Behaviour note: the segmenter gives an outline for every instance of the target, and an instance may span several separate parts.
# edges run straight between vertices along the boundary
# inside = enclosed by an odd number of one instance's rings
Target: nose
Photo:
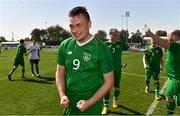
[[[72,30],[71,28],[72,33],[75,33],[79,31],[80,30],[76,27],[75,26]]]

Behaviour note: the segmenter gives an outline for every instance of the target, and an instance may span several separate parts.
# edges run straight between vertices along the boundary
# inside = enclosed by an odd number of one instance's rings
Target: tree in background
[[[134,43],[139,43],[143,42],[143,38],[142,34],[138,29],[134,34],[132,31],[132,37],[131,35],[130,41]]]
[[[34,28],[30,34],[32,37],[36,39],[36,41],[41,42],[41,30],[37,28],[35,28],[35,30]]]
[[[29,41],[32,40],[28,37],[24,38],[25,41]]]
[[[0,42],[5,42],[8,41],[4,38],[6,37],[0,36]]]
[[[167,36],[167,32],[162,30],[158,30],[157,32],[156,30],[156,35],[159,36]]]
[[[96,34],[94,36],[101,39],[103,41],[107,41],[107,33],[103,30],[98,30]]]
[[[44,29],[39,30],[41,31],[40,35],[41,33],[41,40],[44,41],[47,39],[48,39],[47,36],[47,31],[48,30]]]
[[[70,35],[69,31],[66,30],[62,27],[58,25],[54,26],[50,26],[48,29],[47,27],[47,34],[48,32],[47,36],[49,40],[54,41],[62,41],[67,38],[71,36],[71,33]]]
[[[128,39],[129,38],[129,34],[128,30],[122,30],[120,31],[119,32],[119,38],[121,38],[125,43],[126,41],[126,35]]]

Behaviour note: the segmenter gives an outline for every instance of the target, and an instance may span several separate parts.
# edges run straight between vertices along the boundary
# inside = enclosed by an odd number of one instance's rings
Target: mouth
[[[78,38],[80,35],[81,34],[73,34],[75,38]]]

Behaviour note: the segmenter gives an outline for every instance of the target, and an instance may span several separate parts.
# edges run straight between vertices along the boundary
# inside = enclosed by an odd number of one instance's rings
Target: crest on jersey
[[[117,45],[115,46],[118,48],[121,46]]]
[[[91,58],[91,54],[87,52],[84,52],[83,55],[83,60],[85,61],[89,61]]]
[[[157,50],[154,52],[159,53],[159,51]]]

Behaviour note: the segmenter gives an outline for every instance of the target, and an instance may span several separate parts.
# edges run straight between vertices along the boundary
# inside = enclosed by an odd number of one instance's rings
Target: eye
[[[81,24],[79,23],[78,22],[77,27],[81,27]]]
[[[69,27],[72,28],[74,26],[70,24]]]

